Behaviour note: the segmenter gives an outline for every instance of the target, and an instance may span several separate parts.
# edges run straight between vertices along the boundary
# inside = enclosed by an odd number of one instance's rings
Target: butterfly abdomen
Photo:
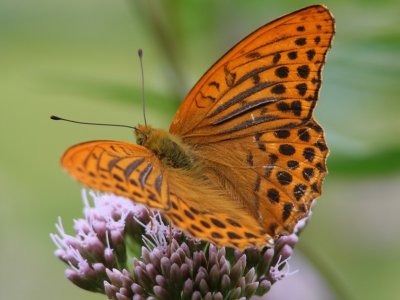
[[[182,141],[177,137],[172,135],[165,131],[159,129],[155,129],[149,126],[139,125],[136,131],[137,143],[147,148],[153,152],[165,165],[174,168],[178,168],[189,169],[193,168],[193,157],[190,153],[190,150],[188,146],[184,145]]]

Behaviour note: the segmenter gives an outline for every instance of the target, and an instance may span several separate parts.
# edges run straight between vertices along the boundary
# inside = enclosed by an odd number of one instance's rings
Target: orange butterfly
[[[190,92],[177,112],[168,132],[139,124],[135,130],[137,144],[115,141],[93,141],[76,145],[68,149],[62,157],[62,166],[77,180],[91,188],[120,195],[161,211],[177,226],[194,237],[207,240],[221,246],[230,246],[241,249],[251,246],[260,247],[271,245],[277,236],[293,232],[296,222],[307,215],[313,200],[320,195],[322,181],[326,173],[326,160],[328,149],[325,143],[323,130],[311,116],[318,100],[321,83],[321,70],[334,33],[334,20],[328,9],[320,5],[314,5],[284,16],[263,26],[239,42],[208,70]]]

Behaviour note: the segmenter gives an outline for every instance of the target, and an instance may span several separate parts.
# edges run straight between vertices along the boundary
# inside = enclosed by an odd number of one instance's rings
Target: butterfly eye
[[[147,132],[146,132],[140,128],[135,128],[136,142],[139,145],[145,145],[146,142],[148,137]]]
[[[139,132],[136,136],[136,141],[138,145],[144,145],[146,142],[147,138],[144,134],[140,133]]]

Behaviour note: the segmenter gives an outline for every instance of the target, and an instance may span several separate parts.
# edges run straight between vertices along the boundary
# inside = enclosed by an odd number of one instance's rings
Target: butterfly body
[[[334,34],[334,20],[328,9],[320,5],[313,5],[279,18],[261,27],[239,42],[209,69],[192,89],[176,113],[168,132],[143,125],[136,126],[137,144],[115,141],[96,141],[79,144],[68,149],[62,157],[61,164],[73,177],[91,188],[124,196],[149,207],[160,210],[178,227],[195,237],[207,240],[221,246],[230,246],[241,249],[251,246],[260,248],[271,244],[279,236],[293,232],[298,221],[308,215],[312,202],[321,194],[322,182],[326,173],[326,158],[328,153],[323,130],[313,118],[313,111],[317,103],[322,80],[321,75],[323,65]]]
[[[161,129],[156,129],[146,125],[138,125],[135,131],[137,145],[141,145],[150,150],[163,162],[166,167],[189,169],[193,168],[193,159],[188,146],[183,144],[182,140],[177,136],[171,134]]]
[[[224,153],[225,157],[229,163],[234,165],[236,161],[240,162],[241,153],[236,150],[226,151],[228,149],[205,149],[199,146],[190,146],[184,143],[179,137],[160,129],[156,129],[149,126],[139,125],[135,131],[137,144],[144,147],[152,152],[163,164],[165,175],[169,183],[169,190],[182,197],[187,198],[193,208],[204,209],[208,202],[202,200],[206,197],[213,199],[212,204],[208,209],[212,210],[219,206],[222,210],[237,209],[243,211],[247,210],[247,213],[254,216],[260,217],[255,207],[250,206],[247,200],[252,193],[248,193],[244,187],[245,180],[241,180],[241,176],[236,174],[229,180],[222,171],[224,166],[219,166],[204,153],[216,152],[217,153]],[[228,165],[226,173],[235,173]],[[239,203],[236,207],[231,203]],[[228,144],[223,147],[230,147]],[[232,147],[236,147],[233,142]]]

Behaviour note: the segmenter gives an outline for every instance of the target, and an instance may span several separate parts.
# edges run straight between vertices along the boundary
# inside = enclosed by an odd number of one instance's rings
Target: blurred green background
[[[62,216],[66,230],[71,229],[73,218],[81,217],[82,205],[79,185],[72,181],[59,167],[59,157],[68,146],[82,141],[100,139],[135,140],[130,130],[100,127],[87,127],[49,121],[50,114],[89,121],[130,124],[142,122],[140,99],[140,71],[136,52],[139,47],[144,49],[145,78],[148,118],[152,125],[167,129],[182,97],[209,66],[237,41],[261,25],[281,15],[314,3],[310,1],[231,1],[195,0],[191,1],[77,0],[1,0],[0,5],[0,234],[0,299],[106,299],[103,295],[89,293],[74,286],[64,278],[64,265],[53,256],[54,246],[49,237],[58,216]],[[324,1],[334,14],[337,22],[337,34],[325,68],[321,99],[316,112],[317,120],[325,127],[331,151],[328,163],[330,173],[324,185],[324,193],[314,211],[313,218],[303,235],[298,249],[320,270],[332,290],[340,289],[338,299],[400,299],[400,285],[395,283],[400,279],[400,68],[400,2],[394,0],[334,1]],[[311,290],[315,288],[311,285],[302,288]]]

